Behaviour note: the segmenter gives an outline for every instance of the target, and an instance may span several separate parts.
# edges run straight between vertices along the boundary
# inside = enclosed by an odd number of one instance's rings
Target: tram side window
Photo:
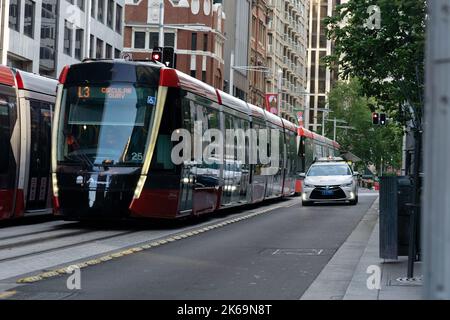
[[[176,89],[170,89],[167,97],[167,101],[164,110],[159,130],[157,141],[152,160],[151,170],[160,171],[174,171],[176,168],[171,158],[171,152],[174,144],[171,140],[171,136],[174,131],[182,126],[181,119],[181,105],[179,91]]]
[[[10,107],[9,102],[9,98],[5,96],[0,96],[0,174],[8,173],[9,166],[10,148],[10,126],[9,109]]]
[[[207,106],[198,101],[191,101],[191,105],[195,108],[196,112],[196,121],[202,122],[202,135],[204,135],[207,130],[212,129],[216,129],[220,130],[220,112],[209,106]],[[216,168],[221,160],[217,151],[219,150],[215,149],[211,151],[211,159],[203,159],[203,164],[202,162],[201,167]],[[215,142],[214,137],[211,137],[211,142],[207,139],[202,139],[202,153],[206,150],[207,146]],[[212,162],[214,163],[209,164],[205,161]]]

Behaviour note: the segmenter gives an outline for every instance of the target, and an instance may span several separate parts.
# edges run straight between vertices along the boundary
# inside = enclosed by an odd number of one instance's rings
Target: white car
[[[343,161],[318,161],[320,162],[313,163],[306,174],[301,174],[304,176],[302,198],[302,203],[305,206],[318,202],[322,203],[324,202],[347,201],[352,205],[356,205],[358,202],[358,180],[357,182],[358,173],[353,171],[347,163]]]

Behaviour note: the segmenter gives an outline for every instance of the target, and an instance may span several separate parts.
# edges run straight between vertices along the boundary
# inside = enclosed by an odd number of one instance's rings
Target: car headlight
[[[351,183],[342,184],[341,187],[352,187],[353,186],[353,182],[349,182]]]

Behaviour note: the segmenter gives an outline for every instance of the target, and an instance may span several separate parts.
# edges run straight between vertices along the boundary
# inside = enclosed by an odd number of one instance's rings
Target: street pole
[[[277,100],[278,104],[277,109],[278,107],[278,116],[281,117],[281,107],[282,89],[282,79],[283,73],[281,69],[279,69],[278,72],[278,96]]]
[[[158,46],[160,47],[164,47],[164,0],[160,0],[160,5],[159,24],[159,35]]]
[[[449,103],[450,83],[447,78],[450,73],[450,47],[447,41],[443,41],[443,35],[450,33],[450,10],[444,10],[448,4],[448,0],[435,0],[427,2],[428,8],[426,66],[426,84],[424,144],[424,189],[422,222],[424,297],[428,299],[450,299],[450,201],[448,201],[450,192],[450,138],[450,120]]]
[[[322,115],[322,136],[325,136],[325,118],[326,112],[323,112]]]
[[[336,141],[336,134],[337,124],[337,120],[335,117],[333,122],[334,122],[333,138],[334,141]]]
[[[229,94],[232,95],[233,95],[234,77],[234,68],[233,70],[234,64],[234,52],[232,49],[230,56],[230,67],[229,84]]]
[[[1,47],[0,54],[1,64],[6,65],[7,63],[7,54],[9,47],[9,33],[10,35],[9,28],[9,0],[0,0],[0,49]]]
[[[96,58],[94,57],[90,57],[90,44],[91,24],[91,18],[92,0],[88,0],[87,3],[85,15],[85,19],[86,31],[84,37],[84,43],[82,55],[83,58]]]

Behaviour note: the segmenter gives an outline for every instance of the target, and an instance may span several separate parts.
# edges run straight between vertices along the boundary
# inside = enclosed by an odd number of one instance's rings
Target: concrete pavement
[[[406,279],[407,267],[407,257],[401,257],[396,261],[389,261],[379,258],[379,249],[378,198],[354,230],[300,299],[305,300],[415,300],[422,299],[421,262],[415,263],[415,278],[411,280]],[[373,271],[367,272],[369,267],[378,267],[381,273],[380,289],[369,289],[367,283]]]

